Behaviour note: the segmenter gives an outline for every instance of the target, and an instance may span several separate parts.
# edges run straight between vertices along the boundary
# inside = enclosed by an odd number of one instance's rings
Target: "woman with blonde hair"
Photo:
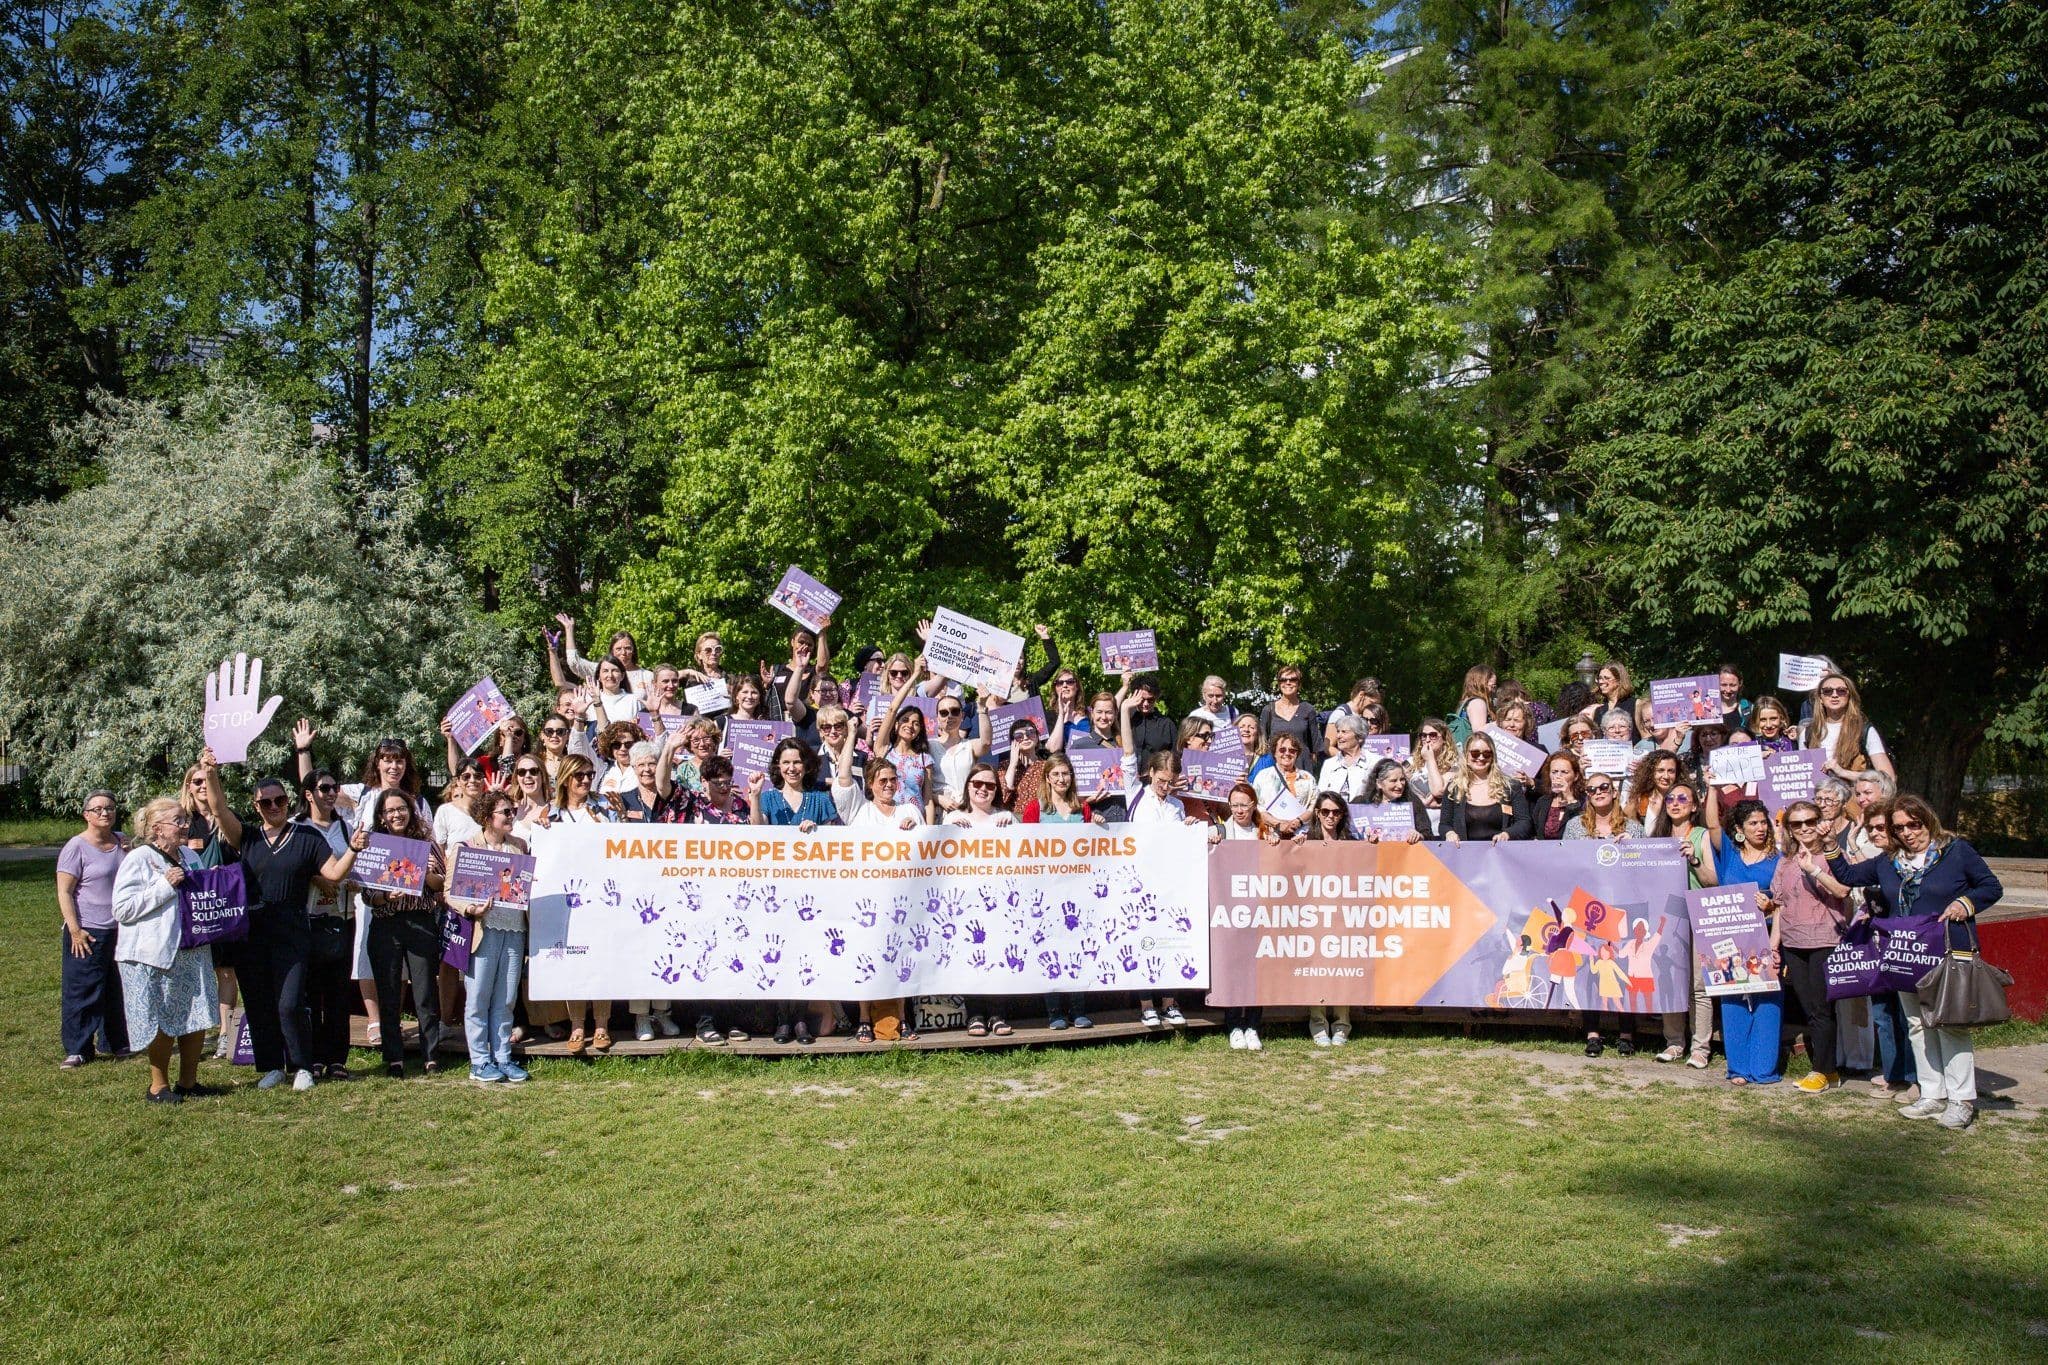
[[[1823,675],[1815,691],[1812,716],[1800,731],[1800,747],[1826,751],[1828,772],[1853,783],[1856,772],[1874,768],[1896,778],[1896,772],[1876,728],[1868,723],[1861,705],[1860,696],[1851,680],[1841,672],[1831,671]]]
[[[1759,745],[1771,753],[1782,753],[1794,751],[1800,746],[1790,711],[1776,696],[1765,695],[1756,699],[1752,709],[1748,731]]]
[[[1530,814],[1524,785],[1507,778],[1498,769],[1494,741],[1484,733],[1475,733],[1456,749],[1456,765],[1448,776],[1442,811],[1442,836],[1445,842],[1527,840],[1530,836]]]
[[[1463,717],[1471,732],[1481,733],[1492,721],[1491,700],[1498,674],[1491,667],[1481,664],[1470,667],[1464,678],[1460,697],[1455,713]]]
[[[611,823],[619,819],[616,808],[608,797],[593,792],[595,773],[590,760],[580,755],[572,755],[563,762],[557,784],[556,803],[549,813],[549,825]],[[612,1001],[567,1001],[568,1019],[571,1029],[568,1041],[570,1055],[581,1056],[587,1047],[584,1020],[586,1010],[592,1015],[593,1026],[588,1046],[603,1053],[612,1046],[609,1025]]]
[[[196,1081],[206,1031],[213,1019],[216,999],[211,949],[206,946],[182,947],[178,888],[186,877],[179,852],[189,821],[178,799],[158,796],[144,804],[133,819],[137,845],[123,857],[112,894],[112,914],[120,928],[115,945],[128,1039],[146,1050],[150,1075],[146,1099],[152,1103],[179,1103],[189,1095],[204,1093]],[[179,1078],[174,1086],[168,1074],[174,1044],[179,1056]]]

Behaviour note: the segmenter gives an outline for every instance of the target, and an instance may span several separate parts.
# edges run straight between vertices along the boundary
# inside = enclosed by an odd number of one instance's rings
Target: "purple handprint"
[[[894,962],[900,953],[903,946],[903,941],[901,936],[892,932],[886,937],[883,955],[883,962]]]
[[[1099,966],[1097,976],[1099,984],[1106,986],[1114,985],[1116,978],[1116,971],[1113,963],[1104,960]]]
[[[1049,979],[1059,979],[1063,973],[1063,967],[1060,959],[1056,953],[1049,951],[1040,953],[1039,960],[1040,968]]]
[[[1065,901],[1061,905],[1062,920],[1066,929],[1070,931],[1077,929],[1081,918],[1077,905],[1071,901]]]
[[[937,890],[928,892],[924,908],[927,917],[936,919],[940,917],[941,902]]]
[[[1096,899],[1105,899],[1109,894],[1109,887],[1105,881],[1097,880],[1092,887],[1093,894]]]
[[[564,898],[567,908],[573,911],[579,908],[583,902],[582,891],[586,884],[580,879],[573,879],[564,884]]]
[[[958,890],[949,890],[944,897],[944,917],[948,919],[958,918],[965,910],[965,900],[964,893]]]
[[[651,897],[643,896],[635,901],[633,908],[642,924],[651,924],[660,919],[662,912]]]
[[[941,941],[938,954],[935,960],[938,966],[942,968],[950,964],[953,955],[952,950],[953,946],[951,942]]]
[[[1190,981],[1194,980],[1198,973],[1197,969],[1191,960],[1186,955],[1177,955],[1176,962],[1180,973],[1183,978]]]
[[[772,965],[780,962],[782,954],[781,950],[783,941],[779,935],[771,933],[764,936],[762,943],[762,960],[764,964]]]
[[[1043,926],[1035,929],[1031,936],[1034,946],[1043,944],[1046,940],[1047,934]]]
[[[1183,910],[1176,913],[1174,920],[1175,928],[1183,933],[1191,931],[1192,921],[1188,913]]]
[[[1020,903],[1020,894],[1013,882],[1006,882],[1006,893],[1004,898],[1007,905],[1014,908]]]
[[[1080,949],[1089,959],[1094,960],[1099,957],[1100,947],[1093,938],[1084,938],[1080,944]]]
[[[1006,947],[1005,962],[1014,971],[1019,972],[1023,971],[1026,964],[1025,956],[1020,946],[1015,944],[1011,944]]]
[[[687,911],[693,915],[701,913],[703,907],[701,898],[694,886],[685,885],[684,890]]]
[[[614,879],[606,879],[602,887],[602,897],[605,903],[609,908],[616,909],[622,904],[623,896]]]
[[[762,913],[772,915],[780,912],[781,908],[776,888],[772,885],[765,889]]]
[[[744,941],[749,935],[749,929],[745,919],[735,916],[727,919],[725,923],[726,928],[733,938]]]
[[[863,900],[857,903],[858,914],[857,921],[861,928],[872,928],[877,923],[877,910],[872,900]]]
[[[1129,931],[1135,932],[1140,926],[1140,916],[1137,910],[1132,909],[1127,911],[1124,918],[1126,927]]]
[[[1134,972],[1138,965],[1137,960],[1131,945],[1127,943],[1119,946],[1118,953],[1118,960],[1122,969],[1126,973]]]
[[[914,972],[914,962],[906,957],[903,962],[898,966],[897,975],[899,983],[907,983],[911,978]]]
[[[745,970],[747,965],[743,958],[736,955],[729,960],[728,966],[734,974],[742,974]]]
[[[777,980],[777,976],[769,971],[768,967],[764,965],[757,969],[754,984],[758,990],[765,994],[773,989]]]
[[[1067,973],[1070,977],[1078,980],[1082,973],[1082,959],[1078,954],[1070,953],[1065,956],[1065,965]]]
[[[978,888],[978,895],[984,907],[985,912],[993,914],[998,901],[995,895],[984,885]]]
[[[911,928],[911,943],[915,951],[922,953],[930,944],[930,934],[928,925],[921,920]]]
[[[951,920],[940,921],[940,934],[942,939],[949,941],[953,939],[956,932],[956,926]]]
[[[977,948],[970,954],[969,964],[978,970],[986,969],[988,962],[984,949]]]
[[[900,925],[905,922],[909,914],[909,906],[903,902],[899,900],[892,902],[891,917],[893,924]]]
[[[845,944],[842,932],[836,928],[828,928],[826,934],[829,952],[833,956],[843,955]]]
[[[666,955],[654,964],[654,970],[657,978],[666,984],[673,984],[680,980],[683,968],[676,961],[672,955]]]
[[[872,979],[876,971],[876,965],[869,955],[863,954],[857,957],[856,962],[858,982],[864,983]]]
[[[751,881],[742,880],[738,885],[731,898],[734,908],[742,913],[746,912],[751,905],[752,891]]]
[[[986,934],[984,926],[977,920],[969,922],[967,929],[970,943],[979,944],[985,942]]]
[[[817,910],[811,899],[807,896],[798,902],[796,913],[801,921],[810,921],[816,916]]]
[[[811,959],[805,957],[799,960],[798,978],[800,983],[806,987],[814,984],[816,977],[815,970]]]
[[[1156,956],[1146,958],[1145,967],[1148,980],[1153,983],[1157,983],[1163,970],[1164,966],[1162,959]]]
[[[692,966],[691,975],[697,982],[702,983],[706,981],[710,972],[708,956],[700,959]]]

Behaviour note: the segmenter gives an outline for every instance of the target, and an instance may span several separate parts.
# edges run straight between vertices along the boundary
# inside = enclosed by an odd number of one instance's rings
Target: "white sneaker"
[[[1147,1028],[1158,1028],[1161,1023],[1160,1017],[1156,1009],[1146,1006],[1141,1012],[1141,1021]]]
[[[647,1014],[634,1015],[636,1024],[636,1040],[643,1042],[652,1041],[655,1035],[654,1027],[651,1016]]]
[[[663,1037],[672,1038],[680,1036],[681,1029],[670,1013],[664,1011],[655,1014],[654,1018]]]
[[[1975,1106],[1973,1102],[1956,1100],[1948,1102],[1945,1108],[1938,1117],[1938,1121],[1943,1127],[1959,1130],[1970,1125],[1975,1115]]]
[[[1234,1050],[1241,1050],[1246,1046],[1245,1039],[1245,1031],[1241,1028],[1233,1028],[1229,1035],[1229,1045]]]
[[[1258,1051],[1262,1050],[1262,1042],[1256,1030],[1247,1028],[1244,1032],[1244,1046],[1246,1050]]]
[[[1331,1047],[1331,1037],[1326,1024],[1318,1024],[1312,1027],[1311,1038],[1316,1047]]]
[[[1337,1023],[1331,1031],[1331,1046],[1342,1046],[1347,1044],[1350,1036],[1350,1025],[1346,1023]]]
[[[1912,1119],[1934,1118],[1944,1114],[1948,1106],[1945,1100],[1937,1098],[1925,1098],[1902,1108],[1897,1111],[1901,1117]]]
[[[273,1088],[283,1083],[286,1078],[284,1070],[278,1069],[264,1073],[257,1083],[257,1088],[266,1090]]]
[[[1185,1017],[1177,1006],[1167,1006],[1164,1015],[1165,1024],[1174,1027],[1182,1027],[1185,1023]]]
[[[292,1088],[296,1091],[308,1091],[314,1088],[316,1083],[315,1078],[310,1070],[301,1068],[295,1075]]]

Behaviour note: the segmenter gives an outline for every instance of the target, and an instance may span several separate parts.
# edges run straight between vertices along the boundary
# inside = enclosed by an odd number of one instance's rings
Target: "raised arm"
[[[810,674],[808,668],[792,668],[782,698],[785,718],[793,724],[801,726],[809,714],[809,709],[802,696],[805,678]]]
[[[293,738],[296,772],[302,787],[314,771],[312,747],[317,732],[308,718],[300,717],[293,728]]]
[[[1048,625],[1041,623],[1034,625],[1034,632],[1042,645],[1045,661],[1041,668],[1026,675],[1023,688],[1027,694],[1037,694],[1059,669],[1061,665],[1061,657]]]
[[[978,734],[971,742],[971,751],[979,758],[985,758],[991,753],[993,723],[991,702],[988,694],[977,689],[976,702],[979,717]]]
[[[1119,719],[1119,735],[1122,751],[1128,756],[1135,756],[1135,740],[1133,732],[1133,719],[1137,699],[1129,693],[1130,672],[1124,676],[1124,688],[1118,693]]]
[[[444,716],[438,728],[445,741],[448,766],[447,771],[452,774],[460,771],[465,757],[461,752],[453,736],[451,722]]]
[[[556,619],[563,627],[564,654],[569,670],[580,678],[593,679],[597,672],[595,663],[582,657],[578,651],[575,635],[574,617],[567,613],[558,613]]]
[[[201,800],[209,817],[219,830],[223,840],[231,846],[240,849],[243,832],[242,822],[229,806],[221,780],[217,760],[210,745],[202,749],[200,760],[203,785]]]
[[[927,669],[927,660],[921,654],[916,660],[910,675],[898,690],[893,693],[890,702],[884,710],[882,722],[871,743],[876,753],[885,752],[892,740],[895,721],[898,713]]]

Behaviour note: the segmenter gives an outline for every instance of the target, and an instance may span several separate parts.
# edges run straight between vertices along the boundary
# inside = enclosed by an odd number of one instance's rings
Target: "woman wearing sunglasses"
[[[1813,715],[1800,730],[1801,747],[1826,751],[1828,772],[1852,783],[1857,772],[1873,767],[1896,779],[1896,771],[1875,726],[1867,723],[1855,685],[1843,674],[1831,671],[1822,677],[1816,689]]]
[[[1781,858],[1770,892],[1777,903],[1783,986],[1806,1020],[1805,1036],[1811,1073],[1793,1084],[1802,1092],[1818,1093],[1840,1084],[1835,1009],[1826,992],[1826,960],[1839,944],[1851,914],[1846,888],[1829,874],[1826,865],[1830,838],[1817,802],[1793,801],[1779,814],[1788,856]]]
[[[1341,794],[1325,791],[1317,795],[1312,806],[1306,837],[1309,841],[1349,841],[1353,838],[1347,805]],[[1351,1029],[1350,1006],[1343,1004],[1335,1005],[1311,1004],[1307,1011],[1307,1024],[1310,1038],[1317,1047],[1342,1046],[1348,1044]]]
[[[1725,829],[1716,801],[1705,802],[1706,825],[1715,848],[1716,885],[1730,887],[1745,881],[1760,888],[1760,906],[1770,924],[1773,955],[1778,951],[1777,904],[1770,892],[1781,859],[1768,809],[1756,799],[1743,799],[1730,811]],[[1730,1082],[1737,1085],[1768,1084],[1780,1080],[1779,1059],[1782,1013],[1782,991],[1720,997],[1722,1037]]]
[[[1530,837],[1529,803],[1522,784],[1508,779],[1498,771],[1494,742],[1483,733],[1474,733],[1455,752],[1459,759],[1448,777],[1442,809],[1442,834],[1446,843],[1524,840]]]
[[[1301,764],[1305,751],[1302,739],[1291,731],[1283,731],[1272,740],[1272,765],[1251,779],[1261,801],[1261,807],[1271,818],[1276,832],[1284,839],[1299,837],[1307,829],[1309,812],[1316,790],[1314,778]]]
[[[941,694],[934,705],[939,733],[929,741],[938,758],[933,772],[935,801],[941,811],[957,811],[966,805],[965,781],[970,770],[987,759],[992,745],[991,703],[988,695],[977,693],[978,734],[968,736],[964,727],[966,704],[963,695]]]
[[[1622,805],[1614,778],[1596,772],[1584,781],[1585,799],[1579,815],[1565,824],[1561,837],[1565,841],[1587,839],[1614,840],[1644,837],[1644,827]]]
[[[1303,698],[1303,671],[1295,665],[1283,665],[1276,676],[1278,695],[1264,706],[1259,715],[1260,728],[1269,746],[1277,747],[1281,735],[1291,735],[1297,740],[1303,765],[1312,768],[1320,763],[1322,756],[1323,723],[1315,708]]]
[[[573,755],[564,762],[556,790],[556,802],[549,812],[548,825],[617,823],[617,809],[610,799],[594,791],[595,772],[589,760],[579,755]],[[587,1046],[604,1053],[612,1046],[609,1025],[612,1001],[571,1001],[566,1003],[569,1028],[568,1049],[571,1056],[583,1055]],[[584,1024],[586,1013],[591,1016],[592,1028],[587,1044]]]
[[[1019,823],[1014,815],[999,806],[1000,776],[993,765],[982,761],[968,772],[964,786],[966,803],[946,817],[946,824],[969,828],[1002,828]],[[972,1038],[992,1033],[997,1036],[1008,1036],[1014,1031],[1006,1017],[1010,1000],[1006,997],[971,997],[966,1001],[967,1031]],[[1069,1022],[1060,1014],[1063,1027]],[[1049,1018],[1054,1017],[1049,1006]]]
[[[1645,826],[1650,837],[1680,840],[1688,866],[1689,889],[1700,889],[1718,884],[1708,833],[1701,823],[1700,809],[1704,801],[1689,786],[1679,785],[1667,792]],[[1709,1065],[1713,1024],[1713,998],[1705,993],[1697,972],[1690,973],[1690,1051],[1686,1047],[1687,1011],[1664,1012],[1662,1022],[1666,1046],[1654,1059],[1668,1064],[1684,1057],[1688,1068],[1704,1069]]]
[[[514,1019],[525,955],[527,907],[494,899],[451,904],[470,924],[479,924],[465,977],[467,987],[464,1026],[473,1084],[525,1083],[530,1074],[513,1059]],[[494,853],[525,854],[529,848],[512,833],[516,803],[506,792],[484,791],[473,808],[479,831],[465,843]],[[423,1047],[426,1026],[422,1020]]]
[[[441,899],[449,858],[430,830],[422,824],[401,791],[380,792],[370,816],[377,832],[397,837],[429,841],[430,854],[423,892],[416,894],[363,890],[356,897],[368,922],[366,943],[373,974],[380,1050],[386,1074],[400,1080],[405,1075],[401,1012],[401,986],[410,982],[418,1024],[423,1071],[431,1076],[440,1070],[437,1055],[446,1032],[446,1018],[441,1009],[440,981],[442,969]],[[458,837],[458,843],[473,839],[473,833]]]
[[[1898,794],[1888,804],[1889,855],[1854,864],[1839,855],[1828,863],[1829,874],[1842,886],[1870,888],[1878,899],[1880,915],[1904,917],[1938,914],[1955,945],[1975,944],[1974,918],[2003,898],[2002,883],[1971,845],[1946,831],[1929,803],[1914,794]],[[1965,1128],[1974,1118],[1977,1093],[1972,1040],[1968,1030],[1936,1028],[1925,1019],[1916,992],[1899,992],[1899,1005],[1906,1018],[1922,1098],[1899,1112],[1909,1118],[1935,1118],[1949,1128]],[[1968,926],[1960,934],[1953,926]]]
[[[316,1079],[352,1080],[346,1066],[353,999],[363,999],[369,1020],[377,1020],[374,971],[368,948],[368,920],[347,887],[314,881],[307,908],[314,939],[308,967],[308,997],[315,1056]],[[294,821],[322,835],[335,857],[347,851],[350,834],[336,807],[340,784],[332,774],[319,769],[300,779],[300,813]],[[372,1029],[372,1045],[378,1041],[378,1030]]]
[[[928,737],[922,711],[909,704],[909,696],[926,670],[926,661],[921,655],[912,666],[899,666],[900,655],[891,657],[885,676],[894,692],[884,709],[875,750],[890,760],[899,784],[902,801],[930,812],[936,810],[936,782],[932,774],[937,761]]]

